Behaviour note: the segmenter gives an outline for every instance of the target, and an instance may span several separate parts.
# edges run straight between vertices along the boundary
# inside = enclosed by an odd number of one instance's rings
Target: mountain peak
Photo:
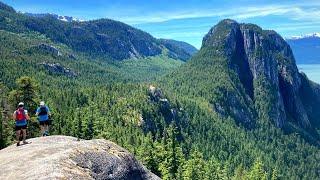
[[[203,39],[202,44],[202,46],[217,46],[222,44],[220,43],[224,43],[225,39],[228,35],[231,32],[239,27],[239,25],[236,21],[229,19],[225,19],[221,21],[216,25],[210,29]]]
[[[238,24],[238,22],[232,19],[224,19],[222,20],[217,24],[218,26],[222,24]]]
[[[267,97],[259,97],[262,89],[268,94],[272,93],[271,88],[278,93],[272,94],[274,100],[268,111],[269,117],[267,118],[273,122],[279,127],[285,127],[288,121],[288,117],[293,117],[294,121],[300,126],[306,129],[310,128],[312,120],[310,114],[303,105],[302,98],[299,91],[304,80],[300,77],[291,48],[279,34],[271,30],[264,30],[259,26],[252,24],[240,24],[233,20],[227,19],[221,21],[210,30],[203,40],[202,50],[209,56],[218,57],[223,57],[223,61],[228,65],[225,68],[229,69],[235,73],[244,89],[244,93],[243,98],[246,99],[250,98],[253,102],[263,102]],[[249,113],[242,115],[238,115],[241,113],[234,113],[234,117],[240,121],[246,116],[250,119]],[[216,58],[210,58],[206,61],[215,61]],[[261,112],[262,110],[256,109],[256,112]],[[231,104],[231,100],[226,104]],[[237,81],[232,83],[239,84]],[[206,62],[210,64],[215,62]]]
[[[5,4],[0,1],[0,10],[8,11],[9,12],[15,12],[14,8],[12,8],[12,7]]]
[[[109,19],[101,19],[81,22],[81,20],[68,16],[63,16],[55,14],[46,13],[40,14],[18,12],[26,17],[20,19],[16,18],[12,18],[12,14],[17,14],[12,8],[12,12],[6,13],[0,12],[3,17],[10,19],[10,24],[6,21],[2,22],[1,25],[2,29],[12,32],[18,32],[28,30],[38,32],[45,35],[54,42],[63,43],[70,47],[75,51],[84,53],[90,55],[99,56],[103,56],[113,60],[136,59],[164,54],[169,57],[186,61],[192,56],[181,48],[174,44],[167,45],[160,42],[148,33],[121,22]],[[6,5],[2,3],[0,5],[0,9],[11,9]]]

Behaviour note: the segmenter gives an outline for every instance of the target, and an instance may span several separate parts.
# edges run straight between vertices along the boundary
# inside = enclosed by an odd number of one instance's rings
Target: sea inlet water
[[[320,84],[320,64],[299,64],[297,65],[299,69],[299,71],[300,71],[304,72],[310,80],[315,82],[319,84]]]

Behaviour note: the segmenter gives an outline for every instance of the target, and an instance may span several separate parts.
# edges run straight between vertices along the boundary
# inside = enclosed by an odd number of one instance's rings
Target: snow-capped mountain
[[[320,64],[320,33],[318,32],[319,33],[314,33],[298,36],[294,36],[290,38],[285,39],[291,47],[293,51],[297,64]]]
[[[23,13],[23,14],[34,17],[41,17],[48,16],[52,16],[58,19],[59,20],[67,22],[72,22],[74,21],[79,22],[83,21],[83,20],[69,16],[65,16],[49,13],[42,13],[38,14],[30,13]]]
[[[320,32],[315,32],[317,33],[304,34],[306,35],[293,36],[290,38],[286,38],[289,40],[294,40],[308,38],[320,38]]]

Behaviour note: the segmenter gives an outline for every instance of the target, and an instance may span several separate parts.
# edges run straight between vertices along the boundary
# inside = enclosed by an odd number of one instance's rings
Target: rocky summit
[[[7,179],[127,179],[132,179],[136,180],[141,179],[149,179],[153,180],[160,179],[149,171],[136,160],[134,156],[124,149],[110,141],[100,139],[92,140],[82,140],[78,141],[77,138],[64,136],[51,136],[49,137],[34,138],[27,141],[31,144],[23,145],[19,147],[12,145],[0,151],[0,179],[4,180]]]
[[[290,47],[284,39],[274,31],[270,30],[264,30],[257,25],[251,24],[239,23],[233,20],[227,19],[221,21],[211,29],[203,39],[201,48],[186,65],[176,71],[165,80],[176,89],[184,89],[185,86],[193,87],[192,92],[188,89],[183,93],[189,93],[193,96],[199,96],[207,100],[214,111],[219,115],[224,118],[232,117],[238,124],[242,124],[247,128],[265,127],[270,123],[288,132],[299,132],[309,140],[316,142],[319,137],[317,130],[319,127],[319,114],[316,108],[320,106],[320,94],[318,93],[319,85],[312,82],[302,73],[297,68],[294,56]]]
[[[251,24],[241,24],[229,19],[222,21],[211,29],[208,34],[204,37],[203,46],[209,48],[215,48],[219,53],[219,47],[222,56],[226,57],[229,68],[233,70],[238,76],[243,87],[244,87],[246,94],[254,101],[260,100],[269,99],[265,96],[259,96],[258,92],[262,89],[270,89],[268,96],[273,99],[268,109],[268,118],[274,122],[278,127],[283,127],[289,118],[300,126],[306,128],[311,128],[311,121],[313,109],[308,110],[305,108],[306,104],[302,101],[303,97],[301,92],[302,86],[310,82],[300,74],[296,65],[294,56],[290,47],[283,38],[274,31],[268,30],[262,30],[259,26]]]

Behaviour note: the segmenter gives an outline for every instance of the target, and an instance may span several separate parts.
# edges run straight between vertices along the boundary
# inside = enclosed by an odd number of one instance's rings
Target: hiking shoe
[[[49,136],[49,132],[47,131],[45,131],[44,134],[45,136]]]
[[[20,142],[19,141],[16,145],[16,146],[20,146]]]

